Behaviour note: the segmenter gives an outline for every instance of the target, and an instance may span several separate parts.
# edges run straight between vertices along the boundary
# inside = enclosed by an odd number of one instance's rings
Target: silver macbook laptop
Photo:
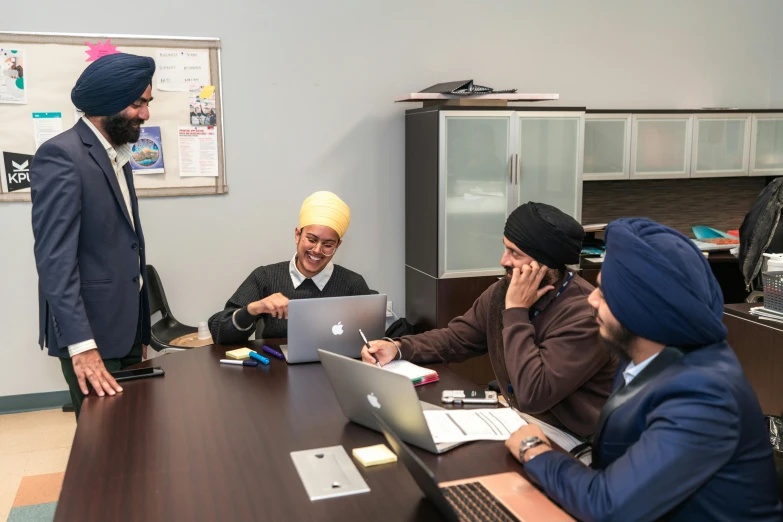
[[[360,328],[368,340],[379,339],[383,337],[385,330],[387,296],[383,294],[370,295],[290,300],[288,306],[288,344],[280,347],[288,363],[301,363],[319,361],[316,349],[320,348],[354,358],[360,357],[363,342],[359,332]]]
[[[377,431],[381,430],[373,415],[373,411],[393,428],[403,440],[413,445],[436,454],[443,453],[463,443],[435,444],[423,413],[423,409],[443,409],[437,406],[420,401],[411,380],[404,376],[358,361],[319,349],[318,353],[342,410],[348,419],[358,424]]]

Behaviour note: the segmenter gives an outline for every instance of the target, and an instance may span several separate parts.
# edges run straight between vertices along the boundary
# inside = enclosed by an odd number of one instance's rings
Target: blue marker
[[[270,361],[268,358],[264,357],[253,351],[252,350],[249,354],[250,357],[256,360],[265,365],[269,365]]]
[[[281,353],[265,345],[262,348],[263,351],[268,353],[276,358],[284,360],[285,356]]]

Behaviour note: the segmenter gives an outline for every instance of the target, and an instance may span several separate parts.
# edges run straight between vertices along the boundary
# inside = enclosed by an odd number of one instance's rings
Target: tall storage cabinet
[[[406,316],[419,332],[446,326],[451,319],[465,312],[479,295],[504,273],[499,263],[503,252],[503,229],[507,217],[518,205],[532,201],[552,204],[577,219],[581,218],[581,205],[584,108],[559,108],[545,111],[522,108],[451,107],[430,107],[406,111]],[[490,381],[492,375],[486,360],[456,369],[476,382]]]

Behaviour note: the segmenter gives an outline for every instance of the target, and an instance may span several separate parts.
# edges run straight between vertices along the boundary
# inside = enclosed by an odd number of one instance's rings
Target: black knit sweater
[[[218,344],[244,343],[256,330],[255,321],[258,317],[252,316],[246,308],[251,303],[262,299],[279,292],[289,299],[300,299],[362,295],[378,293],[370,290],[362,276],[338,265],[334,265],[334,270],[329,280],[321,291],[309,277],[298,288],[294,288],[289,271],[290,260],[256,268],[240,286],[227,302],[224,310],[213,315],[209,320],[209,328],[214,342]],[[267,314],[263,314],[258,318],[263,318],[263,331],[260,337],[267,338],[287,337],[287,320],[274,318]],[[254,325],[247,331],[237,329],[232,318],[234,312],[239,309],[235,320],[240,327]]]

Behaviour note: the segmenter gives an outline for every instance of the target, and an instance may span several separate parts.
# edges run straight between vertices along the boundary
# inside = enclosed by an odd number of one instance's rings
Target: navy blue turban
[[[555,207],[548,204],[529,202],[518,207],[509,216],[504,227],[504,236],[513,243],[523,252],[539,263],[551,268],[564,269],[566,264],[579,264],[583,238],[585,234],[582,226],[574,219]]]
[[[723,309],[723,295],[705,257],[690,239],[675,230],[647,219],[627,218],[610,223],[605,233],[606,253],[601,274],[601,287],[610,311],[622,325],[641,337],[675,347],[700,347],[723,341],[728,332],[722,321]]]
[[[139,99],[144,92],[151,84],[155,69],[155,63],[153,58],[121,53],[102,57],[90,64],[82,73],[71,92],[71,100],[78,109],[91,116],[106,116],[118,113]]]

